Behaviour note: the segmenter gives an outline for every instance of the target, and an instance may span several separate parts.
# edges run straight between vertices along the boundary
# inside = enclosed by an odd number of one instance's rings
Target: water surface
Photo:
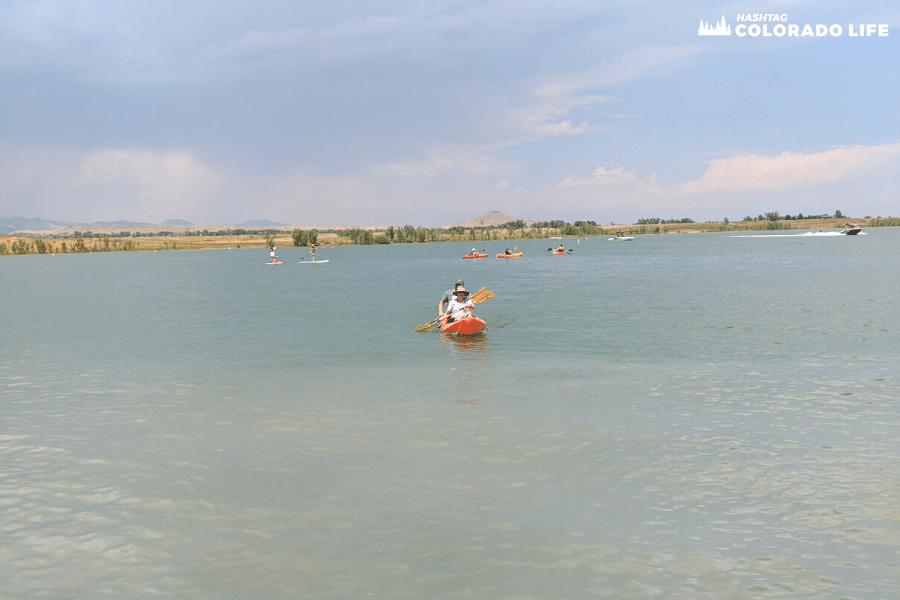
[[[300,265],[304,249],[279,249],[284,265],[266,267],[266,249],[0,257],[3,314],[0,339],[0,598],[596,598],[894,598],[900,574],[899,358],[900,230],[875,228],[855,237],[790,232],[775,236],[722,234],[642,236],[625,243],[596,238],[563,241],[574,253],[554,257],[548,240],[521,240],[522,259],[461,260],[473,242],[322,249],[327,265]],[[435,316],[439,297],[461,276],[471,291],[486,286],[497,295],[475,310],[491,326],[483,337],[460,339],[412,330]],[[506,242],[474,242],[495,255]]]

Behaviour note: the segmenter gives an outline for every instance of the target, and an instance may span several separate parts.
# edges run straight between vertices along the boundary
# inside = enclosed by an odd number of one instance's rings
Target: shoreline
[[[347,228],[331,228],[326,232],[311,226],[271,227],[237,235],[230,232],[248,230],[231,226],[201,225],[178,225],[174,226],[145,226],[125,228],[118,226],[94,227],[90,229],[67,227],[51,231],[18,232],[0,236],[0,255],[135,251],[182,250],[267,247],[266,232],[275,233],[274,243],[278,247],[293,247],[292,230],[297,229],[305,231],[316,229],[318,233],[317,247],[344,245],[357,245],[351,237],[341,234]],[[618,230],[630,235],[684,234],[718,232],[753,232],[818,229],[823,230],[843,229],[846,222],[853,222],[861,227],[900,226],[900,218],[844,218],[768,221],[755,221],[588,226],[589,230],[567,227],[565,232],[552,228],[494,229],[468,229],[461,232],[447,228],[422,229],[429,235],[417,240],[390,241],[385,234],[389,227],[375,226],[352,228],[377,233],[374,243],[427,243],[461,241],[477,243],[509,240],[614,236]]]

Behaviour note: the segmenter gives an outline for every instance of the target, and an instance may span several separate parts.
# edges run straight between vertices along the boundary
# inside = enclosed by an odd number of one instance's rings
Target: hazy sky
[[[163,0],[0,0],[0,214],[81,222],[124,220],[157,223],[169,218],[209,224],[265,219],[300,225],[446,225],[496,210],[524,219],[630,223],[643,217],[737,220],[769,211],[900,217],[900,5],[897,1],[755,0],[726,4],[699,0],[657,1],[397,0],[393,1]],[[698,36],[701,20],[713,26],[724,17],[732,35]],[[764,15],[765,21],[745,21],[746,15]]]

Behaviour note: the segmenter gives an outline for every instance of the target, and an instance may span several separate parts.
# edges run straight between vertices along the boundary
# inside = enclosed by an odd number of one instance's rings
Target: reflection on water
[[[4,290],[0,355],[0,598],[401,598],[850,598],[876,600],[896,597],[900,489],[897,485],[900,306],[900,231],[876,231],[860,239],[832,236],[785,236],[777,245],[721,235],[639,237],[627,245],[586,238],[565,258],[548,256],[545,240],[521,241],[524,257],[515,261],[461,261],[466,248],[445,243],[333,249],[326,269],[290,268],[292,248],[284,249],[284,268],[267,269],[252,250],[0,258],[0,279],[22,283]],[[451,280],[464,276],[497,294],[477,310],[490,328],[475,337],[415,333]],[[370,291],[391,281],[403,314],[399,319],[373,314]]]
[[[491,368],[493,361],[494,344],[490,341],[488,333],[483,331],[471,336],[462,336],[440,332],[440,345],[447,353],[449,391],[455,403],[476,405],[487,392],[485,384],[489,382],[487,370]]]
[[[490,349],[490,343],[485,332],[483,331],[473,335],[465,336],[442,332],[440,333],[441,343],[442,347],[446,348],[458,353],[459,357],[463,359],[473,359],[476,354],[483,354]]]

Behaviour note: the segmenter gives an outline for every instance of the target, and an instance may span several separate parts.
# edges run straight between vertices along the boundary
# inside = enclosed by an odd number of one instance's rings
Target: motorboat
[[[629,236],[623,231],[618,231],[615,237],[608,238],[608,241],[630,241],[634,239],[634,236]]]
[[[861,228],[858,225],[846,223],[845,225],[845,229],[840,232],[841,234],[848,235],[856,235],[861,232]]]

